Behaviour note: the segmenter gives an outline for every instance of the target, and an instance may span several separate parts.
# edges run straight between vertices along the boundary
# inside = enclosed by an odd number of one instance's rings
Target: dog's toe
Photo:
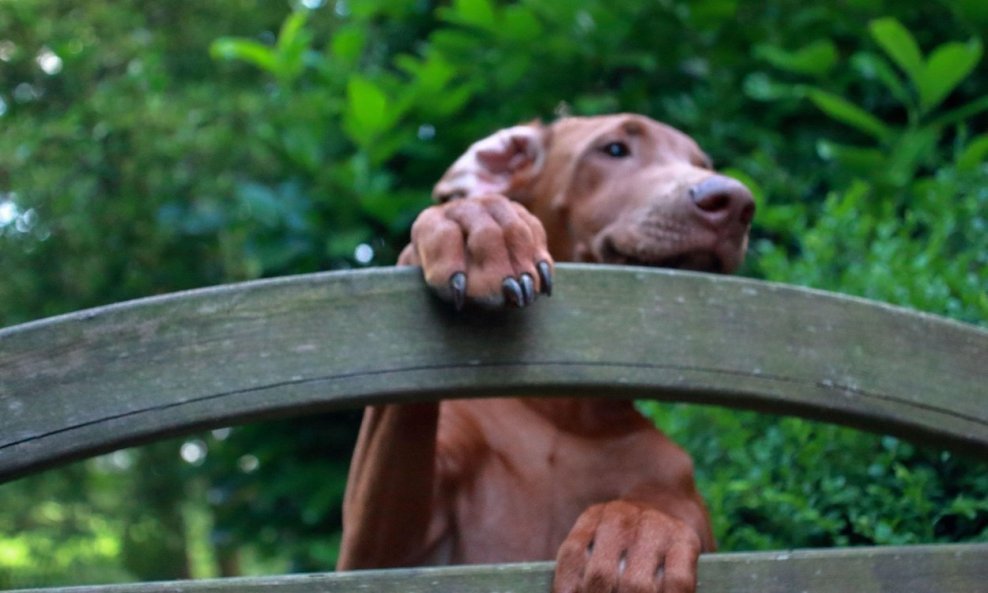
[[[513,307],[520,308],[532,305],[540,294],[550,295],[552,291],[552,258],[548,253],[544,230],[539,222],[520,205],[503,196],[493,194],[448,202],[425,210],[413,226],[413,244],[427,282],[441,297],[452,302],[458,311],[471,302],[487,308]]]

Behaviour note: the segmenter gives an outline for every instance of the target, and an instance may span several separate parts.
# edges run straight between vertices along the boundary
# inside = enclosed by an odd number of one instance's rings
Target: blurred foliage
[[[947,109],[937,109],[956,87],[967,79],[982,57],[980,39],[939,44],[925,59],[911,33],[894,17],[871,21],[869,35],[881,51],[856,50],[848,60],[850,69],[881,93],[903,121],[888,123],[838,94],[812,84],[781,84],[762,77],[749,82],[749,90],[762,100],[808,99],[831,119],[858,131],[867,144],[846,145],[822,136],[815,144],[817,154],[829,167],[826,199],[813,219],[802,209],[774,209],[762,222],[762,227],[783,239],[757,243],[761,273],[768,277],[844,291],[956,317],[973,323],[984,322],[988,315],[988,235],[988,190],[985,185],[984,163],[988,154],[988,134],[975,135],[967,121],[988,109],[988,94]],[[818,41],[793,54],[762,47],[760,52],[781,71],[818,73],[833,68],[836,49],[827,41]]]
[[[306,0],[297,5],[249,0],[186,2],[7,0],[0,10],[0,326],[109,302],[256,277],[392,263],[435,180],[470,142],[498,128],[537,117],[622,111],[644,112],[689,132],[729,172],[748,182],[760,203],[746,275],[865,296],[981,324],[988,320],[988,70],[982,57],[988,18],[984,0],[913,3],[872,0],[809,4],[787,0],[747,3],[736,0],[589,0],[585,2],[461,0]],[[224,429],[99,458],[0,487],[0,587],[330,568],[334,563],[342,488],[359,412]],[[983,462],[839,427],[700,407],[644,404],[660,425],[694,454],[701,488],[710,502],[721,547],[726,550],[988,539],[988,467]]]
[[[697,478],[712,513],[715,531],[723,550],[775,549],[861,545],[896,545],[956,541],[988,541],[988,478],[981,463],[945,452],[916,446],[890,436],[866,437],[852,429],[803,421],[795,418],[771,418],[748,412],[725,412],[681,405],[662,406],[648,401],[641,406],[657,415],[660,425],[693,454],[697,469]]]

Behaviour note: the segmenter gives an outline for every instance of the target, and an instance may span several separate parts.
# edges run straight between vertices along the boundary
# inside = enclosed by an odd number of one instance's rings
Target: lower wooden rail
[[[985,593],[988,589],[988,543],[926,546],[881,547],[773,552],[709,554],[700,558],[698,593]],[[550,589],[553,563],[517,564],[423,568],[222,579],[21,590],[12,593],[424,593],[547,593]]]

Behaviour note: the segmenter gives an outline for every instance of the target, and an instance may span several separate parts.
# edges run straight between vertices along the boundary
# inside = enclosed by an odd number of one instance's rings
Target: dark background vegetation
[[[259,277],[392,263],[433,182],[467,144],[495,129],[537,117],[622,111],[644,112],[693,134],[721,168],[750,182],[760,205],[745,275],[869,297],[982,325],[988,323],[988,61],[981,58],[988,25],[988,4],[981,0],[848,0],[831,2],[710,0],[523,0],[514,4],[489,0],[309,0],[299,5],[261,0],[86,0],[6,0],[0,3],[0,326],[126,299]],[[329,569],[337,552],[340,497],[359,412],[224,429],[102,457],[0,486],[0,587]],[[642,404],[693,456],[723,550],[988,540],[988,464],[887,437],[800,421],[698,407]]]

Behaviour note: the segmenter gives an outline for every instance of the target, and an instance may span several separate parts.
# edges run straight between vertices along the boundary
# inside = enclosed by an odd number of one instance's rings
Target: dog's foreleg
[[[436,475],[436,436],[439,412],[439,403],[418,403],[412,404],[375,406],[366,408],[350,469],[343,508],[343,541],[337,569],[344,570],[401,566],[411,563],[427,545],[428,532],[437,513],[433,507]]]

